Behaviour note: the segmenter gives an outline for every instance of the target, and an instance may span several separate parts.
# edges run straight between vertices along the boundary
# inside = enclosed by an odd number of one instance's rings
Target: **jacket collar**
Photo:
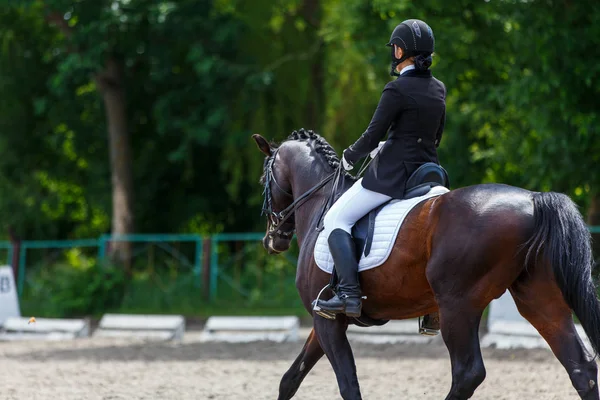
[[[414,69],[413,69],[406,71],[397,78],[406,77],[413,77],[428,78],[432,76],[432,72],[429,69],[424,71],[418,71]]]
[[[409,64],[400,71],[400,75],[402,75],[410,70],[414,70],[415,68],[414,64]]]

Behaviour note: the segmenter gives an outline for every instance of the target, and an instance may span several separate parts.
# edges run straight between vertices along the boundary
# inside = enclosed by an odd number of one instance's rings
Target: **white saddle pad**
[[[393,200],[384,207],[377,215],[375,221],[374,235],[370,252],[368,256],[362,255],[359,265],[359,271],[367,270],[381,265],[386,261],[390,254],[400,228],[407,214],[419,203],[429,198],[441,195],[450,191],[442,186],[436,186],[429,191],[426,195],[405,200]],[[330,253],[324,230],[319,235],[315,246],[314,255],[315,261],[319,268],[328,273],[332,273],[334,266],[333,259]]]

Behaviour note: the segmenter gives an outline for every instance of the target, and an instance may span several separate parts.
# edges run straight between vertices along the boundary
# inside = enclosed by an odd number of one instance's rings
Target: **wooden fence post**
[[[203,290],[206,301],[210,301],[210,293],[211,255],[211,247],[212,241],[210,237],[203,239],[202,261],[203,273]]]
[[[21,239],[17,236],[12,227],[8,228],[12,249],[12,255],[11,264],[13,271],[14,279],[16,283],[18,281],[19,265],[21,246]]]

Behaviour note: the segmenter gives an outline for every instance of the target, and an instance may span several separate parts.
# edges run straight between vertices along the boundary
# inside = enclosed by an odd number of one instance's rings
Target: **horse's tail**
[[[532,196],[534,207],[534,216],[535,226],[533,235],[530,240],[525,265],[529,265],[528,261],[532,253],[536,259],[541,250],[546,261],[551,263],[555,278],[566,302],[578,318],[592,345],[597,356],[600,349],[600,305],[591,275],[593,260],[591,244],[591,235],[575,203],[567,195],[551,192],[536,193]]]

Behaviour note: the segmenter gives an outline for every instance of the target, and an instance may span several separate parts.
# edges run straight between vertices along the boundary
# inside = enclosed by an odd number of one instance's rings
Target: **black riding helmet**
[[[391,47],[392,62],[390,75],[395,76],[399,75],[396,70],[396,66],[408,58],[420,54],[430,54],[434,52],[435,44],[435,40],[433,32],[430,26],[423,21],[416,19],[410,19],[404,21],[395,28],[390,38],[390,41],[385,45]],[[403,49],[403,57],[398,60],[395,56],[393,44]]]

